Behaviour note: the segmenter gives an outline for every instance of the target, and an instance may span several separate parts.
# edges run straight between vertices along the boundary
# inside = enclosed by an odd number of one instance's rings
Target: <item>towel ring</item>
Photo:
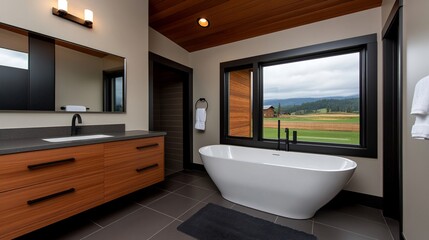
[[[205,108],[207,112],[208,107],[208,103],[205,98],[200,98],[196,101],[195,106],[195,110],[197,107],[197,105],[199,102],[206,103],[206,108]]]

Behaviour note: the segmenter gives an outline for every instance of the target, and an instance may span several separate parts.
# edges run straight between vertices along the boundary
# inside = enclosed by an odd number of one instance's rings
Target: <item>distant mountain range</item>
[[[354,95],[350,96],[334,96],[318,98],[295,98],[279,99],[275,99],[265,100],[263,104],[264,105],[271,105],[276,108],[277,108],[279,103],[280,103],[282,107],[286,106],[301,105],[305,103],[314,102],[328,99],[339,100],[350,99],[359,98],[359,95]]]

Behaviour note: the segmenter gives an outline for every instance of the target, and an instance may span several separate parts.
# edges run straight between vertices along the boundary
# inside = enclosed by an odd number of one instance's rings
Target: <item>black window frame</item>
[[[361,69],[360,82],[360,145],[337,144],[331,143],[301,142],[289,145],[289,150],[293,151],[373,158],[377,158],[378,131],[377,126],[378,122],[377,117],[377,76],[378,72],[377,59],[377,33],[363,36],[325,43],[294,49],[220,63],[220,144],[227,144],[261,148],[272,149],[277,149],[277,140],[263,139],[263,130],[262,125],[263,115],[262,111],[263,103],[263,90],[262,67],[282,63],[298,61],[343,54],[354,52],[360,52]],[[229,113],[228,109],[229,105],[228,99],[229,95],[228,72],[249,67],[253,68],[253,87],[252,118],[253,128],[252,138],[228,136]],[[281,142],[282,149],[285,149],[284,138]]]

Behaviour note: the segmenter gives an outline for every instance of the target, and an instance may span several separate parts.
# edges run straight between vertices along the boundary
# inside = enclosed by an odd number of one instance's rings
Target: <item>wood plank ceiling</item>
[[[212,47],[274,32],[340,16],[381,6],[382,0],[149,0],[149,26],[190,52]],[[199,27],[196,20],[201,17],[207,18],[210,22],[210,26],[206,28]]]

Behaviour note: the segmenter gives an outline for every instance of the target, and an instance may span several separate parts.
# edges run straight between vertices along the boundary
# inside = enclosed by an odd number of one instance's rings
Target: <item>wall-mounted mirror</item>
[[[84,111],[93,112],[125,112],[126,88],[126,62],[125,58],[43,35],[0,23],[0,111],[48,111],[63,112],[67,111],[78,112]]]

